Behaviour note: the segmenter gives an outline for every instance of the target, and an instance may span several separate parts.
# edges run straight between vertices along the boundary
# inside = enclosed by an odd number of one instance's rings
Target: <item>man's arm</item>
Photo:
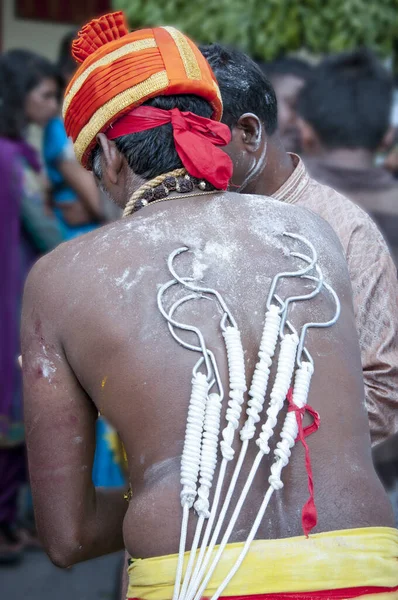
[[[62,304],[57,306],[57,294],[53,291],[56,284],[49,275],[48,262],[53,258],[47,257],[39,262],[29,276],[25,291],[22,323],[25,423],[30,477],[38,531],[43,544],[52,561],[59,566],[68,567],[75,563],[119,550],[123,548],[122,525],[127,506],[122,490],[111,491],[94,488],[91,477],[95,446],[95,423],[97,416],[96,408],[81,386],[70,366],[57,333],[57,327],[62,319]]]
[[[376,445],[398,431],[398,291],[397,270],[384,241],[375,224],[367,218],[366,223],[355,232],[348,251],[348,264],[352,282],[355,314],[360,345],[365,387],[365,396],[371,431],[372,445]]]

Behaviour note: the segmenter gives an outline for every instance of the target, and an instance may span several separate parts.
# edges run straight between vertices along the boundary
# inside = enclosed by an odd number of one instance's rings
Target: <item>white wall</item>
[[[18,19],[15,16],[15,11],[14,0],[0,0],[3,12],[3,50],[18,48],[28,49],[41,54],[54,61],[58,54],[58,49],[61,38],[67,33],[75,27],[72,25],[63,25],[55,23]]]

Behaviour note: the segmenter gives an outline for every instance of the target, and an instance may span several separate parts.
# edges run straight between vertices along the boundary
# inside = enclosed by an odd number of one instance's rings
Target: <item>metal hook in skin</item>
[[[318,278],[313,279],[318,282],[317,286],[308,294],[288,297],[285,301],[285,309],[282,316],[281,320],[280,331],[282,335],[287,320],[288,308],[290,303],[302,301],[309,300],[313,298],[318,295],[323,285],[324,279],[322,271],[318,265],[315,265],[315,268],[318,274]],[[292,253],[292,255],[307,261],[310,258],[306,256],[299,253]],[[300,276],[304,278],[306,276]]]
[[[190,331],[196,334],[198,338],[205,363],[208,375],[207,376],[209,382],[212,376],[212,371],[211,362],[209,359],[208,352],[203,335],[199,329],[193,326],[191,326],[175,321],[171,319],[166,311],[163,306],[162,301],[162,297],[167,290],[174,285],[178,283],[176,280],[172,280],[160,286],[157,296],[157,304],[159,309],[161,313],[168,323],[170,323],[174,326],[183,330]]]
[[[308,260],[309,264],[305,267],[294,272],[283,272],[276,274],[271,284],[266,306],[269,311],[274,295],[276,287],[280,279],[286,277],[299,277],[309,272],[314,266],[317,261],[317,253],[312,243],[301,235],[287,232],[283,232],[283,235],[299,240],[305,244],[309,247],[312,253],[312,258]]]
[[[197,294],[192,294],[176,301],[170,309],[169,316],[168,327],[173,338],[182,346],[190,350],[198,352],[202,352],[202,348],[188,343],[179,338],[175,331],[171,320],[177,308],[187,301],[198,298]],[[211,380],[209,389],[211,389],[216,381],[219,391],[219,395],[222,401],[224,397],[224,390],[216,359],[213,352],[207,348],[208,357],[209,356],[211,361],[215,379]],[[193,370],[193,374],[195,375],[198,369],[204,361],[204,356],[202,356],[196,364]],[[202,298],[209,300],[206,296],[199,296]]]
[[[198,373],[200,368],[204,362],[204,358],[202,355],[194,366],[192,370],[192,374],[195,378],[197,374]],[[214,377],[210,381],[207,376],[207,378],[206,379],[208,383],[208,391],[212,388],[216,381]],[[179,341],[178,337],[172,334],[174,338],[178,341]]]
[[[326,322],[321,323],[311,322],[305,324],[302,329],[297,353],[297,365],[301,368],[301,358],[304,350],[304,343],[305,339],[308,329],[313,328],[326,328],[330,327],[336,323],[340,315],[341,310],[341,306],[340,301],[334,289],[327,283],[323,281],[323,285],[328,291],[332,296],[335,302],[336,306],[336,310],[333,318]],[[304,277],[311,280],[318,280],[313,276],[308,275]]]
[[[172,276],[180,283],[186,288],[199,293],[207,293],[215,296],[220,304],[223,310],[228,316],[228,318],[231,323],[233,327],[237,328],[237,324],[233,316],[223,298],[219,292],[211,288],[200,287],[187,282],[187,278],[183,278],[179,277],[175,270],[173,266],[173,262],[176,256],[190,250],[188,247],[181,247],[172,252],[169,256],[167,262],[169,270]],[[192,277],[188,279],[192,282]]]
[[[292,325],[290,321],[286,320],[285,325],[289,330],[291,334],[296,334],[298,337],[298,333],[294,326]],[[314,363],[313,359],[307,348],[303,347],[302,354],[303,352],[306,356],[308,361],[313,365]],[[284,339],[285,335],[283,331],[280,331],[280,339]]]

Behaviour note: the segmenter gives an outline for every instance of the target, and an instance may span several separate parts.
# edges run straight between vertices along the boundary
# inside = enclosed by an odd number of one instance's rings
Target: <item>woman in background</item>
[[[0,56],[0,270],[3,286],[0,296],[0,374],[1,380],[0,403],[0,563],[17,561],[21,556],[23,539],[27,540],[26,532],[17,529],[17,507],[19,490],[25,482],[26,474],[24,431],[22,419],[22,391],[21,376],[17,361],[19,353],[19,324],[23,287],[26,275],[37,258],[42,254],[52,249],[63,240],[58,222],[46,207],[44,180],[39,159],[35,151],[26,140],[28,125],[34,124],[44,127],[58,110],[59,81],[52,65],[46,60],[28,51],[14,50]]]
[[[58,115],[49,121],[44,131],[43,152],[48,176],[52,190],[52,197],[55,213],[59,220],[66,239],[70,239],[92,230],[99,226],[104,219],[99,192],[91,173],[82,168],[75,158],[72,145],[66,134],[62,118]],[[58,67],[61,79],[61,96],[76,68],[70,49],[75,33],[66,35],[61,43]]]

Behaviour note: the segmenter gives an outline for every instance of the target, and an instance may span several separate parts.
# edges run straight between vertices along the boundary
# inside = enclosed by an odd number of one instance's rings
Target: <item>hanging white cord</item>
[[[244,400],[244,394],[247,388],[246,384],[244,354],[239,330],[235,327],[226,327],[223,332],[227,353],[230,387],[228,407],[226,414],[227,425],[222,432],[222,440],[220,445],[223,458],[221,464],[210,516],[208,521],[195,568],[191,581],[193,583],[199,571],[217,512],[225,476],[227,465],[233,458],[235,453],[232,447],[235,432],[239,426],[239,421]],[[191,594],[190,590],[191,584],[188,589],[188,592],[183,600],[187,599]]]
[[[211,452],[207,456],[207,468],[202,461],[206,454],[205,447],[204,430],[205,426],[202,423],[201,442],[201,447],[199,452],[201,477],[198,495],[199,497],[195,505],[199,518],[186,574],[183,587],[179,596],[179,589],[181,582],[185,550],[189,514],[189,510],[195,500],[188,497],[188,491],[183,498],[184,488],[181,494],[181,500],[183,508],[183,517],[178,565],[177,571],[176,584],[174,591],[173,600],[185,600],[185,591],[189,581],[204,521],[204,520],[210,516],[206,532],[211,533],[212,520],[214,521],[222,489],[222,485],[225,475],[227,462],[233,459],[234,455],[234,451],[232,446],[235,432],[239,425],[239,421],[241,410],[241,403],[243,403],[244,397],[245,386],[243,391],[240,406],[239,403],[239,380],[236,369],[231,369],[231,365],[237,357],[237,353],[235,348],[235,356],[229,352],[228,344],[227,340],[228,332],[224,330],[224,335],[227,347],[230,382],[230,401],[228,405],[227,416],[228,425],[223,431],[223,439],[220,445],[223,457],[222,461],[212,509],[210,512],[209,496],[217,460],[216,456],[219,426],[219,411],[218,414],[218,425],[215,449],[213,443]],[[258,362],[256,372],[252,384],[249,405],[247,412],[248,416],[244,427],[241,432],[242,446],[245,446],[243,457],[244,458],[249,441],[255,436],[256,424],[260,419],[259,415],[262,410],[265,398],[265,391],[268,382],[271,360],[261,360],[265,355],[261,358],[261,346],[259,354],[260,360]],[[273,433],[273,429],[276,423],[276,418],[278,411],[267,411],[268,415],[267,423],[263,427],[262,436],[257,440],[260,450],[261,457],[258,464],[264,454],[269,452],[267,441]],[[245,385],[244,369],[244,358],[240,335],[232,316],[221,296],[216,291],[209,288],[198,288],[197,291],[215,294],[222,306],[232,324],[228,329],[234,334],[238,334],[240,348],[243,368],[243,381]],[[183,251],[187,251],[187,248],[181,248],[170,255],[168,263],[169,269],[175,277],[179,283],[193,290],[194,286],[179,278],[172,270],[172,262],[174,257]],[[207,537],[206,543],[202,543],[201,551],[205,551],[209,535]],[[205,407],[205,415],[210,402],[210,397],[207,395],[207,403]],[[297,276],[297,273],[284,273],[283,276]],[[236,337],[232,335],[229,341],[236,344]],[[299,239],[303,239],[295,234],[285,234]],[[316,254],[314,250],[312,262],[316,262]],[[260,391],[264,386],[264,397],[261,397]],[[195,493],[196,495],[196,488],[198,472],[196,470]],[[208,470],[202,478],[202,466],[204,466],[204,471]],[[275,397],[279,395],[280,390],[275,389]],[[207,377],[207,394],[210,388]],[[257,471],[258,466],[253,465],[251,474],[255,466],[255,471]],[[238,464],[242,465],[243,461],[238,458]],[[279,405],[279,401],[275,400],[275,406]],[[191,443],[193,448],[193,430]],[[188,425],[187,423],[186,440],[187,440]],[[273,399],[271,394],[271,410]],[[282,403],[278,410],[283,406],[284,397]],[[185,466],[190,464],[188,459]],[[278,313],[280,309],[274,307]],[[208,354],[204,354],[205,361]],[[268,429],[264,428],[268,423]],[[194,452],[198,457],[198,451]],[[236,506],[234,514],[238,510]],[[180,481],[183,483],[183,476]],[[184,537],[184,544],[181,543]],[[267,303],[267,307],[271,308]],[[190,476],[192,479],[192,472]]]
[[[205,520],[209,518],[210,514],[209,509],[209,495],[217,463],[218,435],[219,437],[222,400],[221,395],[213,393],[209,395],[206,406],[201,454],[200,477],[199,481],[198,498],[194,505],[199,518],[197,525],[183,584],[180,594],[180,599],[184,598],[192,572],[201,534]]]
[[[294,445],[298,434],[298,425],[295,412],[291,411],[286,416],[281,434],[281,441],[278,443],[274,453],[276,459],[271,468],[271,474],[269,478],[270,487],[265,495],[261,506],[245,544],[235,564],[210,600],[217,600],[223,592],[239,569],[249,550],[250,546],[256,535],[259,527],[264,517],[265,512],[274,491],[282,488],[281,473],[283,468],[288,464],[291,454],[291,449]],[[304,361],[300,368],[296,370],[293,397],[294,402],[298,408],[302,408],[307,402],[310,384],[314,369],[313,364]]]
[[[192,581],[192,585],[189,589],[188,598],[195,593],[208,563],[217,540],[233,495],[250,440],[255,435],[255,426],[260,419],[259,415],[263,408],[267,389],[271,365],[277,342],[281,319],[280,309],[272,304],[266,314],[261,342],[258,354],[260,360],[257,362],[249,394],[250,398],[247,411],[247,419],[240,433],[241,440],[243,441],[238,460],[219,516],[216,525],[204,563],[203,559],[209,539],[211,531],[206,531]]]
[[[278,368],[273,388],[271,392],[271,405],[267,412],[267,415],[273,406],[282,408],[290,386],[293,374],[296,355],[299,339],[296,334],[291,334],[285,336],[281,343],[281,347],[278,362]],[[207,586],[214,571],[228,542],[233,530],[262,459],[269,450],[264,443],[259,446],[259,451],[254,461],[250,472],[237,503],[227,528],[225,532],[215,556],[195,597],[195,600],[199,600]],[[213,546],[211,544],[208,549],[208,557],[215,546],[216,541],[215,539]],[[267,429],[267,434],[269,433],[269,429]]]
[[[178,600],[180,586],[182,575],[184,556],[186,543],[189,513],[189,509],[193,506],[197,493],[197,483],[200,465],[201,451],[201,445],[204,421],[206,403],[209,385],[206,376],[198,371],[193,377],[192,382],[192,390],[189,405],[183,452],[181,462],[181,484],[183,488],[181,492],[181,504],[183,508],[183,516],[181,529],[178,562],[173,596],[173,600]]]

